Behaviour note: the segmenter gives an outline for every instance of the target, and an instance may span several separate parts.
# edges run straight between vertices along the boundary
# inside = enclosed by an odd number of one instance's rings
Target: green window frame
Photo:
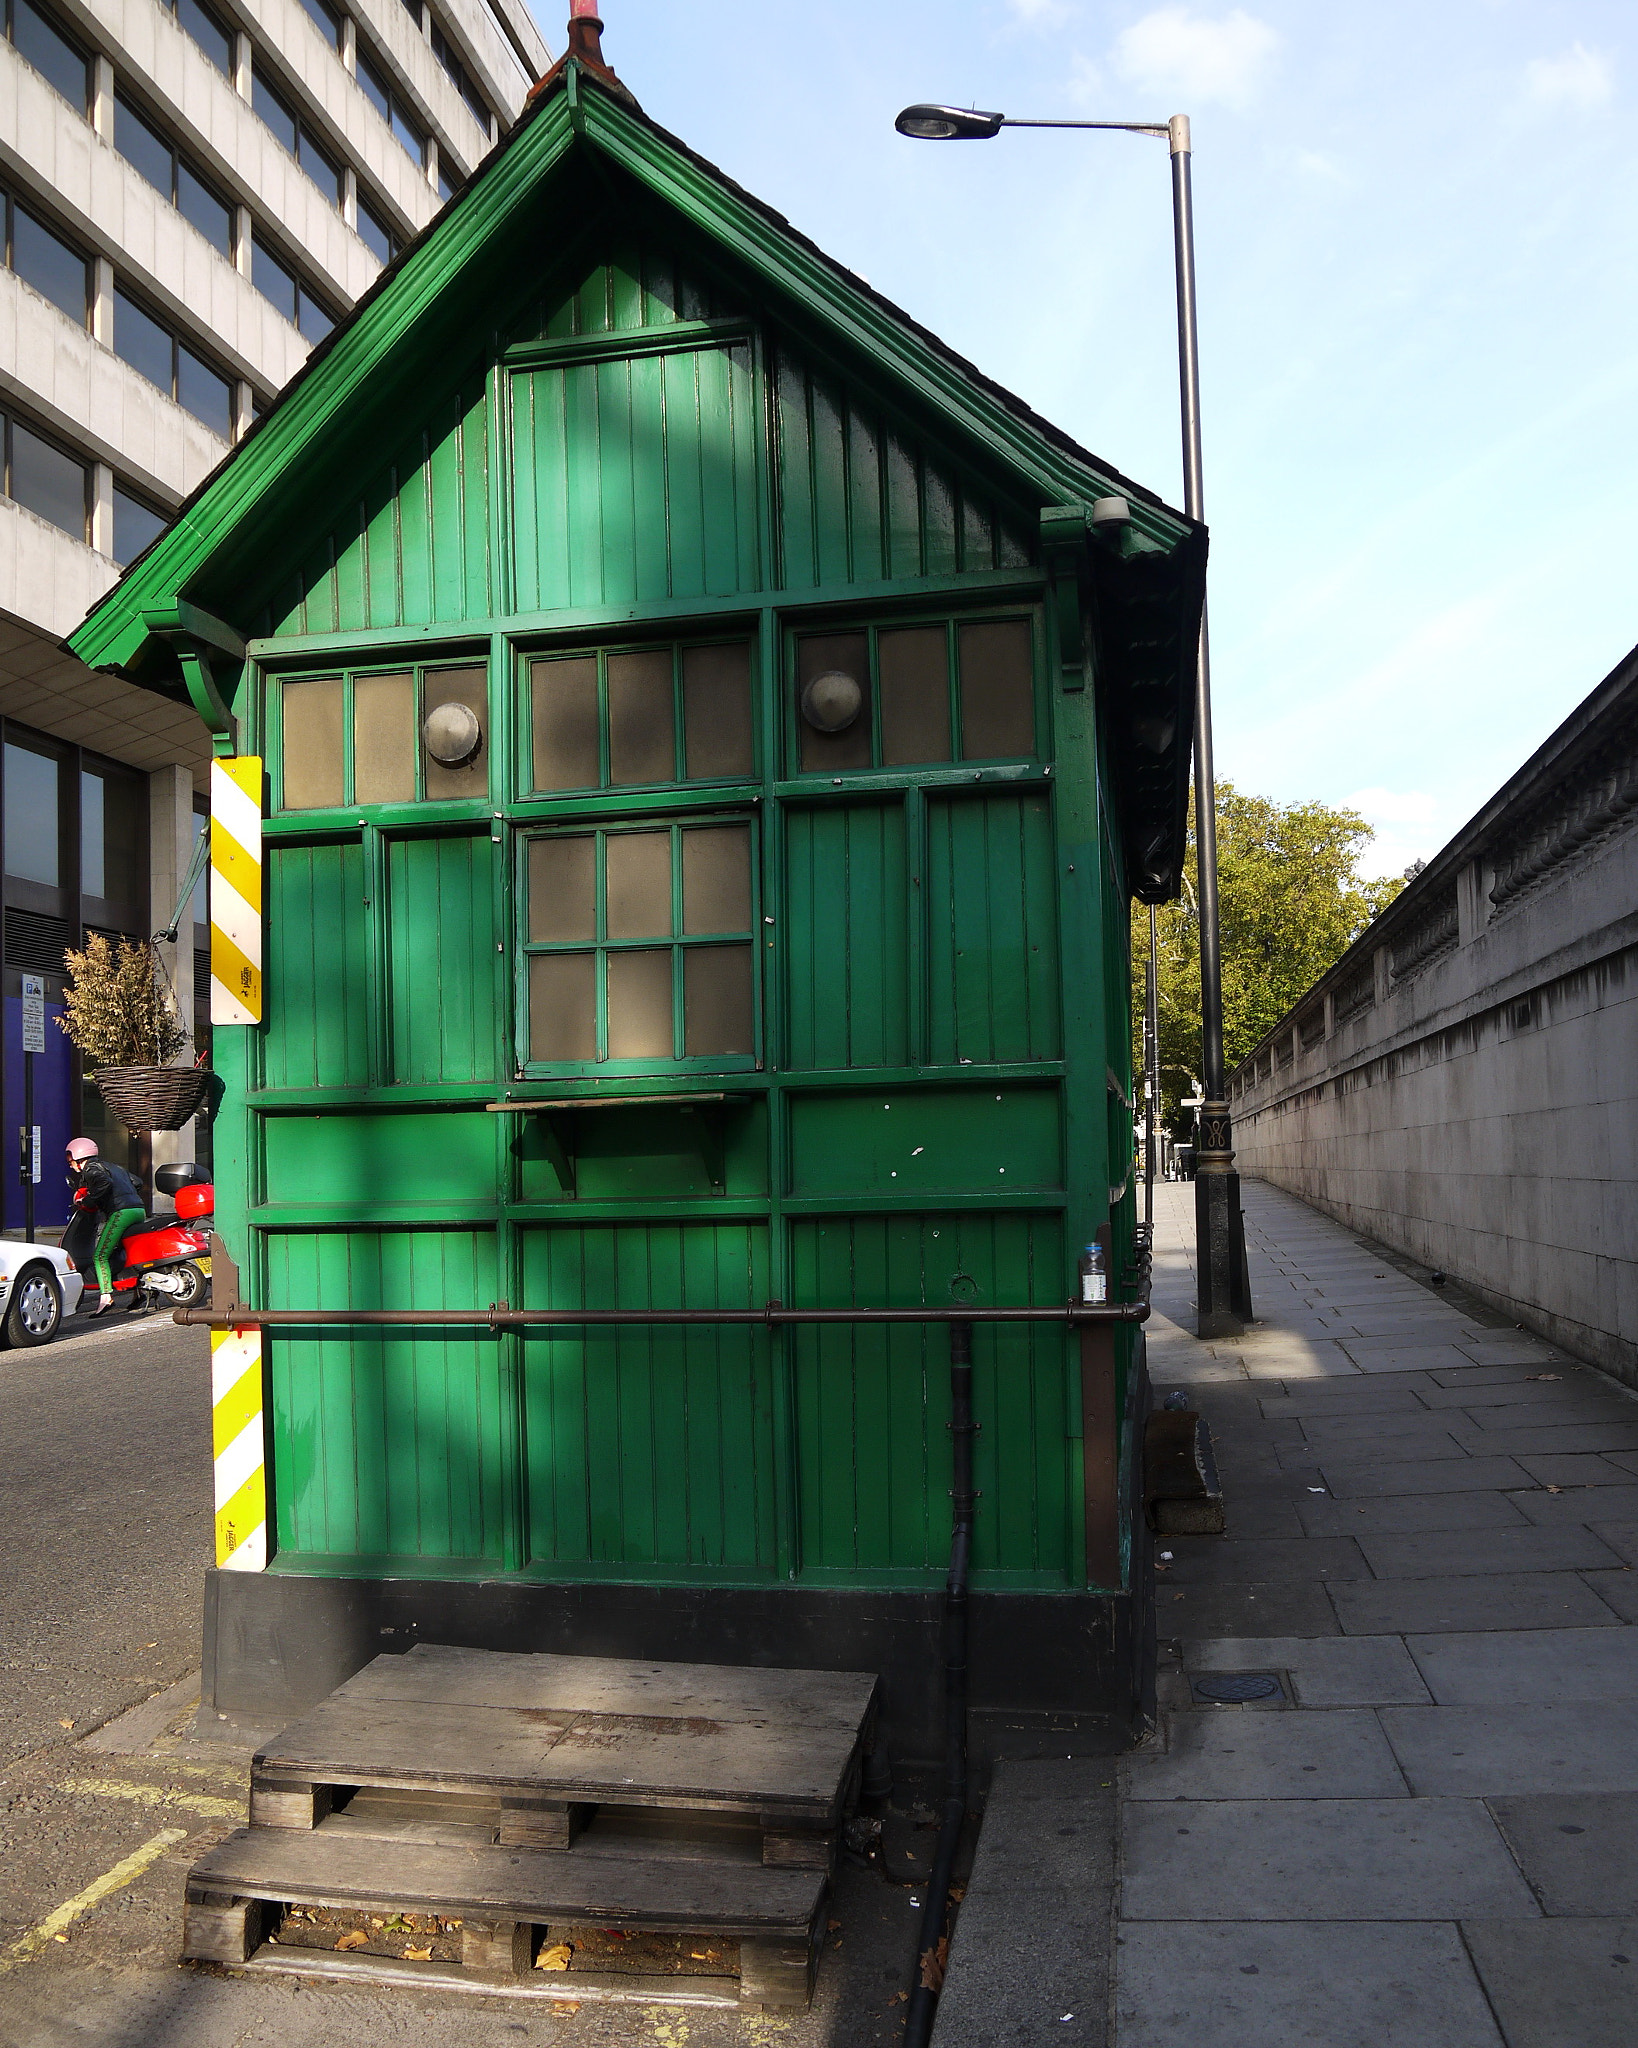
[[[749,1071],[761,1066],[762,1021],[756,935],[760,925],[758,834],[754,814],[738,811],[605,824],[589,820],[519,833],[518,1066],[521,1072]]]
[[[447,656],[434,660],[287,675],[272,679],[269,725],[277,747],[272,767],[276,810],[288,815],[454,802],[488,802],[492,751],[487,658]],[[445,704],[465,705],[479,721],[477,753],[462,763],[436,760],[425,743],[424,723],[433,710]]]
[[[1040,758],[1043,752],[1042,651],[1039,612],[1033,609],[995,613],[960,613],[841,624],[809,622],[788,631],[785,664],[786,746],[792,774],[814,776]],[[803,712],[803,690],[819,675],[831,672],[852,675],[862,688],[862,709],[843,730],[827,733],[816,728]]]
[[[711,782],[751,782],[757,775],[755,640],[748,632],[728,632],[673,641],[624,643],[537,652],[524,665],[519,788],[538,796]]]

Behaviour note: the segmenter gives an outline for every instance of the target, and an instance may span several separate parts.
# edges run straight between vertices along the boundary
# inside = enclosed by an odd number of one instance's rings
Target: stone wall
[[[1231,1082],[1240,1170],[1294,1192],[1352,1227],[1449,1273],[1519,1321],[1638,1385],[1638,651],[1591,696],[1257,1048]]]

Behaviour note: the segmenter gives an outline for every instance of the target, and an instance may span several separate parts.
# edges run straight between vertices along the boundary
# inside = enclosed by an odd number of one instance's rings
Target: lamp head
[[[997,135],[1005,120],[1002,114],[939,105],[917,104],[906,108],[897,117],[895,127],[900,134],[916,139],[990,139]]]

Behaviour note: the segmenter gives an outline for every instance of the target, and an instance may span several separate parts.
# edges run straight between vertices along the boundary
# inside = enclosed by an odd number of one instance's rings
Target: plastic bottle
[[[1106,1255],[1101,1244],[1095,1242],[1087,1245],[1078,1263],[1081,1304],[1102,1304],[1108,1301],[1108,1272]]]

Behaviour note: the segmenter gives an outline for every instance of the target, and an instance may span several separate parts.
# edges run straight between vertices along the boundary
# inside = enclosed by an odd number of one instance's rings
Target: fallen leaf
[[[1545,1381],[1558,1381],[1562,1377],[1559,1373],[1546,1372],[1526,1376],[1528,1380],[1536,1382]]]
[[[839,1919],[831,1918],[827,1922],[827,1929],[831,1932],[836,1932],[842,1927],[842,1923]]]
[[[353,1930],[338,1938],[335,1944],[336,1951],[348,1951],[360,1948],[367,1944],[369,1937],[363,1930]]]
[[[1183,1592],[1179,1591],[1173,1593],[1171,1597],[1174,1602],[1184,1600],[1187,1595]]]
[[[66,1730],[72,1729],[75,1724],[72,1718],[59,1718],[59,1726]]]
[[[403,1952],[403,1958],[407,1960],[424,1961],[430,1961],[432,1957],[432,1949],[430,1944],[423,1948],[406,1947]]]
[[[537,1957],[535,1967],[546,1972],[566,1972],[570,1968],[573,1952],[572,1943],[557,1943],[543,1948]]]
[[[1549,1484],[1545,1489],[1552,1494],[1561,1494],[1563,1490],[1561,1486]]]
[[[52,1937],[56,1942],[66,1944],[70,1941],[67,1933],[58,1932]]]
[[[942,1988],[947,1968],[949,1941],[946,1936],[941,1938],[936,1948],[923,1951],[920,1957],[920,1987],[937,1993]]]
[[[890,2007],[908,2001],[908,1994],[901,1990],[891,1995],[887,2002]]]
[[[569,2000],[571,2001],[559,2001],[556,2006],[556,2010],[561,2013],[574,2014],[581,2010],[579,2001]]]

